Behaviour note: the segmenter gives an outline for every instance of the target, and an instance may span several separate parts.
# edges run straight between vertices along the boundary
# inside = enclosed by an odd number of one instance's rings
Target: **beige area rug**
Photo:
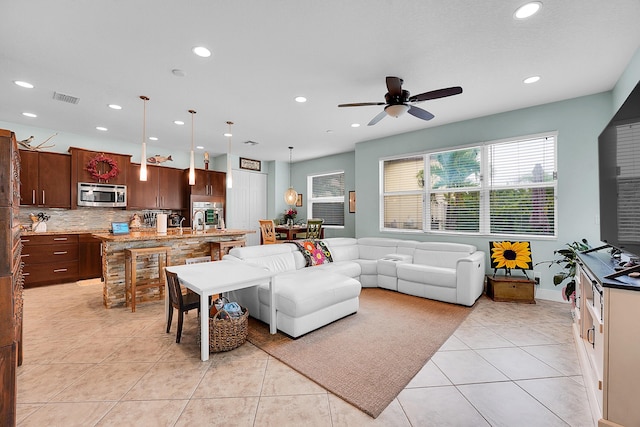
[[[250,318],[248,340],[255,345],[369,415],[375,418],[386,408],[457,328],[470,312],[472,308],[425,299],[376,288],[363,288],[360,298],[360,310],[356,313],[294,340],[281,333],[270,335],[266,324]]]

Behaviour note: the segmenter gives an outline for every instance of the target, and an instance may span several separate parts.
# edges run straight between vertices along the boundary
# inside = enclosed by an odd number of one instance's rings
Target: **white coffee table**
[[[208,304],[209,297],[215,294],[222,293],[254,286],[269,281],[271,315],[270,316],[270,333],[275,334],[277,330],[275,308],[274,276],[276,273],[257,266],[253,266],[247,263],[241,263],[233,261],[224,260],[218,261],[165,267],[167,270],[177,274],[181,284],[200,295],[201,319],[201,361],[209,360],[209,327]],[[169,299],[165,297],[165,304],[166,316],[173,309],[170,305]],[[169,295],[167,289],[165,295]]]

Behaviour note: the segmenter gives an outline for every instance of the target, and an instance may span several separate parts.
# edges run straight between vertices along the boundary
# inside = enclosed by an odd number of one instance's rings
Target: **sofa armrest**
[[[457,294],[457,303],[471,307],[480,296],[484,290],[485,264],[485,253],[482,251],[477,251],[472,254],[457,261],[456,270]]]

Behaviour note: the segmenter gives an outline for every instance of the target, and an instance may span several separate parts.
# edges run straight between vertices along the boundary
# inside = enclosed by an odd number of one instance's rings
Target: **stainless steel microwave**
[[[126,186],[124,185],[89,183],[78,183],[78,197],[77,206],[97,207],[126,207]]]

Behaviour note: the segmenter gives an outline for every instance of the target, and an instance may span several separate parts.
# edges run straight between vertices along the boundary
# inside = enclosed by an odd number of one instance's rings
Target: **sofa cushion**
[[[456,288],[457,283],[456,278],[456,271],[455,269],[425,265],[402,263],[397,266],[397,278],[411,282],[420,283],[451,288]]]
[[[434,265],[440,267],[450,268],[455,269],[458,260],[471,254],[476,251],[476,247],[472,245],[454,243],[438,242],[422,242],[417,244],[413,255],[413,264]]]
[[[294,242],[298,247],[300,251],[304,256],[306,260],[306,266],[316,266],[328,263],[333,262],[330,250],[328,248],[325,243],[319,240],[305,240],[303,241],[296,241]]]
[[[361,276],[361,265],[354,261],[339,261],[321,265],[316,267],[316,269],[328,271],[334,273],[343,274],[343,275],[357,279]]]
[[[270,271],[279,272],[296,271],[296,261],[294,255],[295,245],[285,244],[277,244],[275,245],[264,245],[232,248],[229,252],[230,256],[234,257],[246,262],[266,268]]]
[[[275,284],[276,300],[276,309],[292,317],[300,317],[341,302],[358,297],[361,289],[360,283],[353,278],[319,269],[307,268],[294,272],[284,273],[277,276]],[[265,305],[269,305],[269,285],[261,285],[258,291],[260,302]]]
[[[397,247],[399,240],[395,239],[367,237],[369,238],[358,238],[359,258],[365,260],[376,260],[382,258],[388,254],[396,253]]]
[[[349,238],[339,237],[337,238],[331,238],[323,239],[323,242],[326,244],[330,251],[334,262],[343,261],[351,261],[359,258],[358,241],[354,238]]]

